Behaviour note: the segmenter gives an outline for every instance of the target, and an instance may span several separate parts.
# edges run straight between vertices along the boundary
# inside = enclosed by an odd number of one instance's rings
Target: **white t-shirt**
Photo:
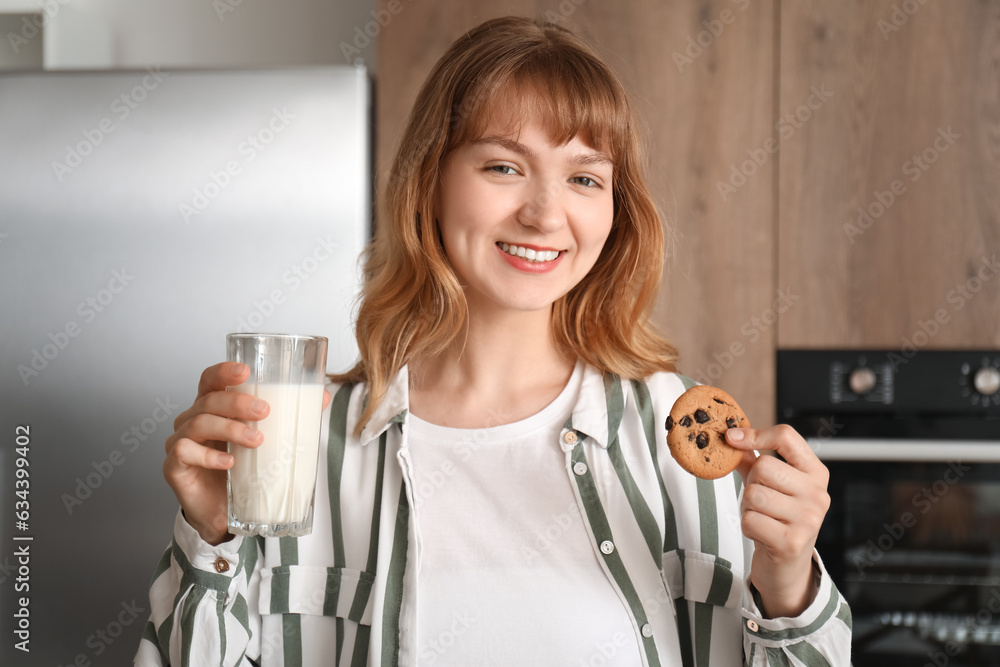
[[[566,471],[566,458],[560,447],[560,433],[578,397],[584,368],[578,363],[567,386],[553,402],[537,414],[519,422],[481,429],[454,429],[431,424],[409,414],[409,436],[414,476],[414,511],[421,547],[417,602],[418,656],[420,666],[457,665],[560,665],[582,667],[642,664],[637,639],[624,607],[597,560]]]

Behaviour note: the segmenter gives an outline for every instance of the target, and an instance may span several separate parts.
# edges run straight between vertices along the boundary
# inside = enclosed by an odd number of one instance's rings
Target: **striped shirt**
[[[410,511],[414,505],[413,468],[407,441],[408,377],[404,367],[358,438],[352,434],[367,393],[365,385],[328,386],[333,399],[325,414],[312,535],[296,538],[240,538],[211,547],[177,514],[172,541],[157,566],[150,588],[151,612],[136,658],[135,665],[264,665],[408,666],[417,664],[417,587],[421,537]],[[817,553],[814,558],[819,584],[815,601],[797,618],[763,619],[748,586],[753,544],[740,534],[740,478],[736,473],[712,482],[698,479],[679,469],[666,448],[664,422],[675,399],[694,382],[675,373],[658,373],[644,380],[626,380],[586,367],[578,400],[559,437],[566,468],[593,551],[628,615],[645,666],[849,666],[852,624],[849,607],[826,573]]]

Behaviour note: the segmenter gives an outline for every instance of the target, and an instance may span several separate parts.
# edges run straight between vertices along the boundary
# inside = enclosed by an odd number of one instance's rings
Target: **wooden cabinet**
[[[759,426],[774,422],[774,353],[780,347],[901,347],[905,338],[918,347],[1000,347],[1000,228],[1000,0],[960,0],[946,3],[911,0],[779,1],[624,0],[612,3],[577,0],[496,3],[467,0],[410,3],[380,34],[377,92],[377,162],[380,173],[386,168],[419,85],[446,46],[463,31],[495,15],[517,14],[558,20],[586,37],[619,73],[632,92],[649,129],[649,178],[668,225],[671,250],[654,320],[681,349],[681,372],[732,392]]]
[[[965,0],[946,3],[854,0],[842,2],[782,2],[779,88],[782,112],[790,111],[817,85],[826,86],[833,96],[780,152],[777,241],[780,280],[799,286],[805,305],[780,322],[778,344],[785,347],[987,348],[1000,346],[1000,108],[1000,2]]]

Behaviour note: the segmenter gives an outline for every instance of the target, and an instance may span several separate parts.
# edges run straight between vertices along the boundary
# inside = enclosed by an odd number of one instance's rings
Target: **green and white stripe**
[[[332,664],[345,667],[410,665],[416,661],[415,560],[418,540],[405,429],[408,412],[407,375],[404,370],[390,388],[387,397],[359,439],[352,434],[364,400],[365,385],[334,387],[325,434],[326,467],[321,468],[316,500],[319,522],[312,535],[296,539],[237,539],[214,548],[204,544],[178,514],[173,540],[156,567],[150,589],[151,618],[144,628],[136,664],[177,666],[211,664],[280,667]],[[594,553],[632,622],[645,665],[697,667],[719,664],[849,666],[851,612],[821,566],[820,597],[799,619],[761,619],[744,583],[753,546],[739,534],[739,475],[710,482],[696,480],[677,468],[665,444],[664,420],[675,398],[695,382],[675,374],[660,373],[644,380],[623,380],[587,367],[575,412],[565,427],[577,435],[576,442],[562,443],[567,470]],[[213,564],[221,556],[234,566],[219,574]]]

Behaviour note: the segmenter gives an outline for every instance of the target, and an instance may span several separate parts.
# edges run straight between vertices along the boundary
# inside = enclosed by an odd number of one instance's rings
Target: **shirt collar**
[[[588,364],[585,368],[579,397],[573,411],[568,427],[589,437],[599,446],[606,449],[609,445],[610,439],[609,434],[616,434],[622,418],[624,399],[622,384],[619,378],[611,374],[605,374]]]
[[[361,444],[365,445],[377,438],[393,423],[404,423],[408,412],[408,367],[404,366],[397,374],[388,387],[385,397],[376,409],[361,432],[360,440]]]
[[[591,365],[585,363],[579,396],[572,413],[568,427],[589,437],[602,448],[607,448],[610,440],[609,433],[616,433],[622,418],[624,403],[624,393],[621,381],[617,376],[602,373]],[[404,366],[389,385],[385,397],[361,432],[360,443],[365,445],[376,439],[393,423],[405,423],[408,412],[408,368]]]

